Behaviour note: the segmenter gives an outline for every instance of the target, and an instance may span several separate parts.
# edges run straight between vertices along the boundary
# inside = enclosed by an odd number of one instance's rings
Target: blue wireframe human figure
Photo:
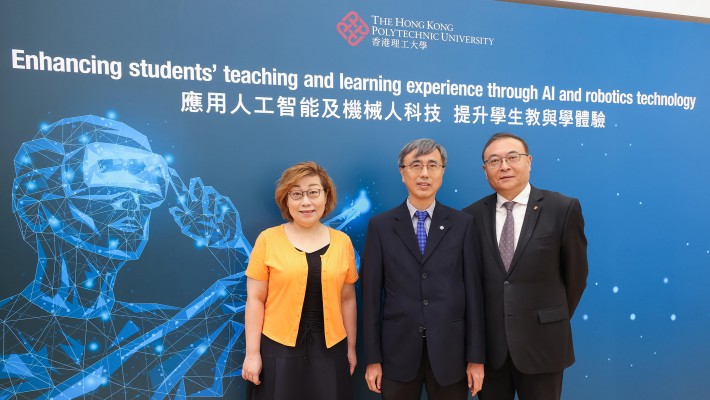
[[[57,121],[21,147],[15,159],[16,178],[13,184],[13,209],[24,238],[37,252],[38,257],[35,279],[19,294],[0,302],[3,343],[0,361],[0,398],[94,399],[121,398],[177,398],[221,396],[224,390],[221,378],[239,373],[230,354],[244,345],[237,344],[242,330],[242,310],[245,298],[242,272],[251,247],[242,232],[238,212],[230,200],[195,178],[186,186],[161,155],[153,153],[145,136],[120,122],[93,116],[84,116]],[[125,263],[139,258],[148,240],[151,212],[163,203],[170,189],[177,194],[177,205],[169,210],[183,233],[210,249],[228,273],[185,308],[159,304],[138,304],[115,301],[113,290],[118,272]]]
[[[239,376],[244,345],[242,336],[244,303],[246,296],[243,271],[252,247],[242,232],[239,215],[231,200],[194,177],[187,186],[161,155],[153,153],[146,137],[123,123],[94,116],[83,116],[60,120],[39,132],[35,138],[22,145],[14,160],[16,176],[12,191],[13,210],[24,239],[38,254],[35,278],[21,293],[0,301],[0,328],[2,332],[2,351],[0,355],[0,399],[109,399],[183,399],[199,397],[221,397],[225,391],[224,378]],[[112,290],[118,273],[125,263],[139,258],[148,240],[151,212],[165,201],[172,190],[177,200],[169,210],[182,233],[210,250],[226,273],[186,307],[149,303],[145,304],[117,301]],[[370,208],[370,202],[363,190],[355,201],[325,224],[341,229]]]

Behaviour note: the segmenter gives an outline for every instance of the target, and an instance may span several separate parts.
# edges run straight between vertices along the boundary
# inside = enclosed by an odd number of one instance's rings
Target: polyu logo
[[[369,26],[365,22],[355,11],[350,11],[336,26],[336,27],[341,36],[347,41],[350,46],[355,46],[359,44],[365,36],[369,34],[370,30]]]

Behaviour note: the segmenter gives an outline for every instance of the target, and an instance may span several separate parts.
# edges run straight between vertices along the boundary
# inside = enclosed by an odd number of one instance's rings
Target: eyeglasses
[[[309,199],[316,199],[320,197],[321,193],[325,191],[324,189],[310,189],[308,190],[293,190],[288,192],[289,197],[293,200],[297,201],[303,199],[305,194]]]
[[[410,171],[414,173],[419,173],[426,167],[429,173],[435,174],[440,172],[446,166],[435,162],[426,163],[426,164],[419,162],[414,162],[406,166],[404,165],[400,165],[400,168],[409,168]]]
[[[502,167],[502,161],[505,159],[509,165],[516,164],[520,161],[523,156],[529,156],[529,154],[513,152],[509,152],[505,157],[493,156],[488,159],[489,160],[484,161],[484,165],[491,169],[496,169]]]

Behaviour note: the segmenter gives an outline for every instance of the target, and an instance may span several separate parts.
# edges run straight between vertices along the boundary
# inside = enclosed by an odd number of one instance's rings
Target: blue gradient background
[[[286,1],[170,1],[99,3],[80,1],[43,3],[12,0],[0,4],[0,122],[0,182],[7,192],[0,197],[0,262],[3,267],[0,298],[20,292],[34,275],[36,256],[22,240],[11,211],[12,160],[20,144],[34,136],[41,124],[76,115],[117,113],[116,118],[147,135],[155,152],[174,156],[173,167],[184,177],[198,176],[231,199],[239,211],[245,236],[253,241],[261,230],[282,222],[273,201],[274,182],[285,167],[308,158],[324,164],[337,184],[341,209],[366,188],[374,208],[347,228],[357,248],[361,251],[368,217],[403,202],[406,192],[396,168],[396,156],[403,143],[418,137],[431,137],[447,146],[450,160],[438,200],[461,209],[490,192],[480,166],[480,149],[490,134],[507,129],[526,138],[533,156],[532,184],[580,198],[586,218],[590,269],[588,286],[573,321],[577,363],[565,373],[564,399],[707,398],[706,372],[710,370],[710,295],[710,237],[707,213],[710,176],[707,160],[710,87],[710,25],[485,1],[339,1],[290,2]],[[576,89],[674,94],[697,96],[695,111],[669,107],[503,100],[390,94],[302,88],[294,92],[282,87],[225,84],[219,71],[223,65],[244,69],[276,68],[285,72],[327,74],[419,80],[463,82]],[[165,207],[154,212],[150,240],[140,260],[125,265],[117,281],[116,297],[123,300],[184,305],[221,277],[207,250],[195,248],[179,233]],[[271,115],[192,114],[180,112],[180,93],[189,91],[227,93],[229,112],[239,92],[257,108],[254,96],[335,98],[342,105],[344,99],[381,100],[385,116],[393,99],[399,108],[407,101],[440,105],[442,123],[288,118]],[[494,47],[431,42],[427,51],[374,47],[368,37],[357,47],[349,47],[334,27],[352,9],[371,24],[370,14],[454,23],[455,33],[495,37]],[[607,115],[605,129],[453,124],[454,104],[597,110]],[[116,82],[109,77],[12,69],[12,48],[55,56],[88,57],[123,61],[124,77]],[[130,78],[126,64],[143,59],[156,63],[218,65],[212,83]],[[373,398],[365,388],[361,364],[355,374],[357,399]],[[242,381],[232,381],[225,398],[242,398]]]

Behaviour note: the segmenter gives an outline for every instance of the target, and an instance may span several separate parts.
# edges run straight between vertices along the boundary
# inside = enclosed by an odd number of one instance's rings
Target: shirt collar
[[[427,208],[423,210],[418,210],[410,203],[408,199],[407,198],[406,204],[411,218],[415,218],[415,212],[418,211],[427,211],[429,215],[429,218],[433,218],[433,212],[436,204],[436,200]]]
[[[531,189],[531,185],[528,183],[521,193],[518,194],[512,201],[518,204],[525,206],[527,205],[529,200]],[[497,194],[496,208],[500,208],[505,202],[509,201],[499,194]]]

